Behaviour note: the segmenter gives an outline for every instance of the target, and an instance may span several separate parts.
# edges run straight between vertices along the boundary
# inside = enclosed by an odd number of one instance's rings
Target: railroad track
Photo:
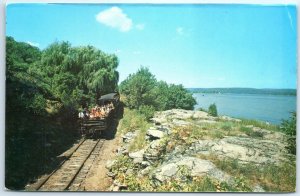
[[[80,186],[83,181],[88,173],[89,170],[98,155],[101,148],[105,140],[103,139],[99,139],[95,140],[91,139],[85,139],[76,149],[70,157],[69,159],[62,163],[60,167],[49,175],[36,189],[38,191],[77,191],[84,189]]]

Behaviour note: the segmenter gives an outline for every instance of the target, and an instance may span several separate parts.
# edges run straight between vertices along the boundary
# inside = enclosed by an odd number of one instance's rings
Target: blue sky
[[[120,81],[124,80],[129,74],[137,71],[141,65],[148,67],[158,80],[163,80],[169,83],[182,84],[186,87],[242,87],[265,88],[296,88],[297,73],[296,66],[297,36],[296,6],[223,5],[156,5],[96,4],[9,4],[6,11],[6,34],[13,37],[18,41],[26,42],[44,49],[55,41],[68,41],[74,46],[91,45],[108,53],[115,53],[119,58],[120,63],[118,69],[120,73]]]

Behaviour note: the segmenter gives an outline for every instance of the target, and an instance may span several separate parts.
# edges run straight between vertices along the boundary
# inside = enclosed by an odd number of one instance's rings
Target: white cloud
[[[182,27],[178,27],[177,26],[176,31],[178,35],[183,35],[184,33],[184,29]]]
[[[123,10],[117,7],[112,7],[112,8],[105,10],[101,12],[96,15],[96,19],[98,22],[111,27],[114,28],[116,28],[122,32],[126,32],[131,30],[133,23],[131,19],[124,13],[123,14]]]
[[[145,28],[145,24],[138,24],[135,26],[137,28],[135,29],[142,30]]]
[[[39,47],[39,43],[37,43],[28,41],[25,43],[27,43],[32,46],[37,47]]]

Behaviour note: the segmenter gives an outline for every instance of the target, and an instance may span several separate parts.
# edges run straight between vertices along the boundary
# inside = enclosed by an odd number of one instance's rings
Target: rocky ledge
[[[253,180],[244,180],[249,183],[243,189],[239,189],[240,184],[237,184],[237,177],[240,181],[241,176],[233,176],[231,170],[222,171],[222,164],[226,163],[237,164],[241,168],[245,167],[262,168],[268,165],[280,166],[285,163],[289,164],[295,157],[286,151],[287,139],[284,134],[277,131],[265,129],[269,126],[267,123],[265,127],[257,127],[253,125],[245,123],[238,119],[225,116],[213,117],[202,111],[192,111],[176,109],[156,113],[152,120],[152,126],[147,130],[144,138],[146,141],[144,147],[130,153],[128,147],[141,131],[139,130],[133,130],[123,135],[123,143],[116,153],[118,158],[107,163],[107,167],[109,171],[108,175],[115,179],[110,191],[128,190],[128,186],[125,181],[120,183],[120,173],[128,176],[133,175],[138,179],[143,179],[147,177],[153,189],[144,191],[151,191],[169,181],[179,181],[183,183],[189,179],[191,181],[196,178],[208,178],[217,183],[232,187],[236,187],[237,190],[259,192],[264,192],[264,186]],[[124,159],[129,160],[130,164],[123,164],[119,161]]]

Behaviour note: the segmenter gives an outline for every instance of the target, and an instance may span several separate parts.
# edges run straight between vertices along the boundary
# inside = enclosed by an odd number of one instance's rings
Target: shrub
[[[283,120],[281,124],[281,130],[286,134],[289,136],[288,142],[288,146],[287,148],[290,153],[295,154],[296,154],[296,112],[292,112],[290,118],[287,120]]]
[[[140,114],[144,115],[147,120],[148,120],[153,117],[155,110],[156,109],[152,106],[146,105],[141,105],[143,106],[139,107],[139,110],[138,110]]]
[[[217,117],[218,116],[217,107],[215,103],[213,104],[211,104],[208,109],[208,113],[212,116]]]
[[[197,109],[198,111],[209,112],[207,110],[201,107]]]

